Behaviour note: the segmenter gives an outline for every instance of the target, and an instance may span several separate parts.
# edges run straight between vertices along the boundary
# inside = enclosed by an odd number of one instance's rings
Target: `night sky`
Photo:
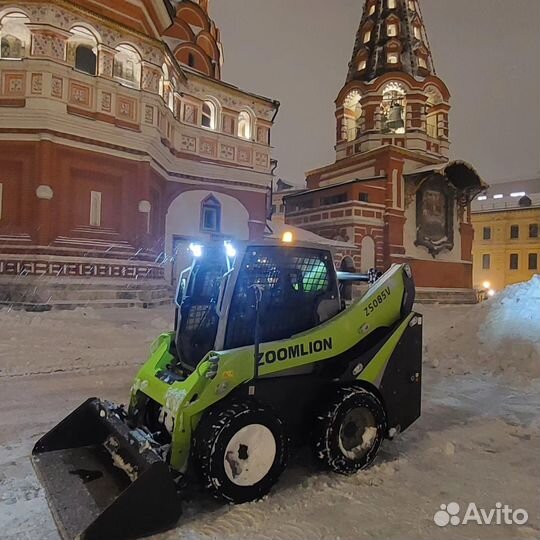
[[[446,82],[452,94],[451,132],[451,158],[469,160],[488,182],[540,177],[540,0],[420,0],[438,75]],[[225,55],[224,80],[247,90],[280,100],[281,107],[273,133],[274,155],[279,161],[278,175],[291,182],[302,183],[305,171],[334,161],[335,127],[333,102],[344,82],[363,5],[363,0],[211,0],[211,14],[221,30]]]

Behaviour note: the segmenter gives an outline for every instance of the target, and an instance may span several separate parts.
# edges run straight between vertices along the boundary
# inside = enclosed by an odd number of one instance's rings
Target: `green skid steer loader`
[[[285,468],[291,449],[308,444],[323,467],[347,475],[371,465],[384,438],[391,438],[419,418],[421,406],[422,316],[412,311],[415,289],[409,265],[394,265],[371,286],[363,297],[346,307],[341,290],[346,282],[367,280],[367,275],[336,273],[329,247],[290,241],[264,240],[234,247],[229,243],[205,246],[192,245],[193,264],[180,275],[174,332],[161,334],[152,345],[151,354],[134,379],[128,409],[92,397],[40,439],[33,449],[32,461],[47,494],[49,505],[64,540],[120,540],[148,535],[174,526],[180,517],[183,491],[190,485],[203,486],[215,497],[233,504],[256,500],[267,494]]]

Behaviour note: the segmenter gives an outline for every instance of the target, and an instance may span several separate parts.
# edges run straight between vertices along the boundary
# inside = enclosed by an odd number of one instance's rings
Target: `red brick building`
[[[411,263],[419,289],[462,289],[465,294],[472,288],[472,260],[471,251],[473,231],[470,221],[470,202],[485,186],[473,168],[464,162],[448,162],[450,91],[436,73],[418,0],[366,0],[345,84],[336,99],[336,162],[307,172],[307,190],[286,196],[286,221],[326,237],[355,242],[358,249],[347,254],[350,258],[347,263],[363,270],[373,267],[384,269],[395,263]]]
[[[262,234],[265,225],[267,192],[271,182],[270,132],[279,103],[247,92],[221,81],[222,53],[219,31],[208,15],[208,1],[124,0],[0,0],[0,302],[47,302],[52,282],[66,284],[69,280],[169,284],[182,265],[183,252],[190,241],[212,238],[249,238]],[[35,285],[36,295],[20,296]]]

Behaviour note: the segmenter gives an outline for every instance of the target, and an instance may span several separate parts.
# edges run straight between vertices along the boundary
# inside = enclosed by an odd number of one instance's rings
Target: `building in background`
[[[474,264],[473,269],[473,279],[475,287],[499,291],[508,285],[528,280],[535,274],[540,273],[540,179],[508,182],[494,185],[472,202],[472,221],[475,233],[473,247]]]
[[[264,234],[271,177],[270,132],[279,104],[273,100],[249,93],[220,80],[223,55],[219,32],[208,13],[208,1],[127,0],[0,1],[0,273],[2,302],[59,303],[62,297],[69,304],[69,283],[93,280],[101,290],[110,282],[159,286],[170,283],[185,263],[182,259],[187,246],[192,240],[251,238]]]
[[[326,237],[355,242],[357,249],[348,255],[347,265],[363,270],[375,267],[382,270],[394,263],[409,263],[413,269],[420,297],[468,301],[473,301],[471,253],[473,234],[470,218],[470,202],[485,186],[473,167],[465,162],[448,162],[450,91],[436,73],[418,0],[366,0],[346,81],[336,100],[336,162],[307,173],[307,191],[286,195],[286,221]]]
[[[272,223],[283,224],[285,223],[285,204],[284,197],[293,193],[296,193],[305,189],[286,182],[280,178],[275,184],[272,194],[272,205],[271,212],[272,210],[271,221]]]

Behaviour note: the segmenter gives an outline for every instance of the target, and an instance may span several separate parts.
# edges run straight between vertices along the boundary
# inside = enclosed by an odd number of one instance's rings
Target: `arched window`
[[[214,130],[216,129],[216,108],[213,102],[207,100],[203,102],[202,111],[202,116],[201,123],[203,127]]]
[[[348,94],[343,103],[344,111],[344,119],[343,126],[344,132],[341,138],[350,141],[356,140],[360,134],[361,130],[361,126],[360,124],[362,115],[361,96],[357,90],[353,90]]]
[[[91,48],[85,45],[78,45],[76,49],[75,60],[75,68],[80,71],[93,75],[97,74],[96,73],[97,59],[96,55]]]
[[[436,106],[443,102],[442,96],[438,89],[430,85],[426,90],[428,97],[426,104],[426,129],[428,136],[435,138],[439,137],[438,128],[438,114]]]
[[[0,59],[21,59],[27,55],[29,51],[31,39],[31,33],[26,24],[30,22],[28,18],[24,13],[16,12],[12,12],[4,16],[0,21]]]
[[[400,83],[394,82],[390,82],[384,87],[382,96],[381,109],[382,132],[386,133],[405,134],[406,106],[405,99],[406,93],[405,89]]]
[[[140,86],[141,68],[141,61],[139,53],[130,45],[123,44],[116,47],[116,52],[114,60],[114,77],[125,85],[138,88]]]
[[[251,118],[248,112],[243,111],[239,113],[238,126],[238,136],[245,139],[251,139],[252,129],[252,123]]]
[[[208,232],[219,233],[221,229],[221,204],[212,194],[202,201],[201,208],[201,223],[200,227],[202,232]]]
[[[195,59],[194,54],[190,52],[188,55],[188,66],[191,67],[195,67]]]
[[[375,268],[376,261],[375,256],[376,252],[374,240],[369,236],[364,236],[361,243],[361,272],[366,273],[371,269]]]
[[[67,49],[67,61],[77,70],[91,75],[95,75],[97,71],[97,40],[93,33],[85,27],[76,26],[71,29],[72,37],[68,40]]]

